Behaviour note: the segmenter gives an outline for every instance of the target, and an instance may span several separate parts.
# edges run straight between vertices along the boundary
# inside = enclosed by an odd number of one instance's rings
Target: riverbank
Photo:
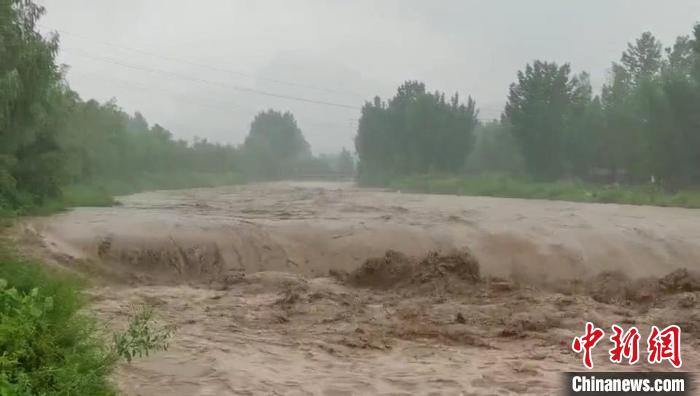
[[[39,204],[33,203],[28,197],[25,204],[16,208],[0,207],[0,220],[25,215],[39,216],[52,214],[73,207],[102,207],[116,205],[115,196],[127,195],[145,191],[211,187],[242,184],[245,179],[237,173],[232,172],[222,173],[194,172],[155,172],[153,173],[143,173],[139,177],[127,180],[103,180],[77,184],[70,184],[62,187],[60,196]]]
[[[536,182],[521,178],[499,175],[450,176],[442,175],[415,175],[395,179],[389,184],[389,188],[406,192],[513,198],[554,200],[577,202],[626,204],[633,205],[645,205],[667,207],[700,208],[700,190],[683,190],[676,192],[667,192],[657,186],[651,185],[630,186],[622,185],[599,185],[588,183],[568,181],[550,182]]]

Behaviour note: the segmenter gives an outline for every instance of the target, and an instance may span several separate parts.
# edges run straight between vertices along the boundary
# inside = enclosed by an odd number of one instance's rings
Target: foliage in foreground
[[[389,187],[404,192],[412,192],[516,198],[556,200],[579,202],[627,204],[636,205],[648,205],[693,208],[700,208],[700,190],[684,190],[673,193],[667,192],[657,186],[649,185],[630,186],[612,185],[607,186],[571,181],[549,182],[536,182],[523,177],[514,177],[503,175],[458,176],[426,174],[402,177],[391,182]]]
[[[57,275],[44,273],[38,265],[4,255],[0,260],[0,357],[0,395],[30,395],[53,394],[74,395],[78,394],[93,395],[111,395],[115,393],[107,378],[117,360],[99,336],[95,320],[80,311],[84,304],[76,281]]]
[[[173,328],[160,325],[156,320],[154,312],[152,308],[148,306],[141,306],[136,309],[126,331],[122,332],[118,332],[113,335],[115,353],[130,363],[135,357],[149,356],[149,352],[167,350],[169,346],[169,341],[173,332]]]
[[[121,357],[130,362],[134,356],[143,356],[152,351],[166,349],[172,330],[161,326],[155,319],[152,309],[145,307],[139,308],[131,319],[125,332],[114,333],[114,344],[109,342],[93,317],[84,311],[86,302],[81,293],[81,285],[78,280],[58,273],[48,272],[37,263],[28,262],[8,253],[6,248],[0,245],[0,396],[33,395],[114,395],[115,390],[108,377]]]

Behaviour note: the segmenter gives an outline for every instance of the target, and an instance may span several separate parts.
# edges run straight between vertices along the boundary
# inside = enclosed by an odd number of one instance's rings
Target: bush
[[[156,351],[167,350],[173,329],[159,324],[155,318],[154,312],[152,308],[148,306],[141,306],[136,309],[126,331],[122,332],[118,332],[113,335],[114,343],[115,353],[129,362],[135,357],[139,357],[148,356],[151,351]]]
[[[104,330],[99,328],[96,321],[83,310],[86,302],[81,295],[82,281],[56,272],[49,272],[38,264],[19,259],[0,244],[0,396],[31,395],[112,395],[116,393],[108,378],[120,358],[125,358],[129,363],[135,357],[146,355],[153,351],[166,349],[173,330],[158,323],[152,309],[146,306],[139,307],[129,321],[126,331],[113,333],[113,344],[109,343]]]
[[[81,395],[112,395],[116,393],[107,378],[117,361],[100,336],[94,320],[79,310],[85,305],[80,295],[78,282],[59,275],[47,274],[36,264],[3,255],[0,259],[0,357],[0,395],[37,395],[46,394]]]

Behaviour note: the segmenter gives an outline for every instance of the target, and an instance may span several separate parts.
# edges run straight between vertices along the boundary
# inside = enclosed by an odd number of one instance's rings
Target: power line
[[[124,80],[118,79],[112,77],[108,78],[92,73],[71,69],[71,73],[76,73],[86,77],[118,84],[126,87],[150,93],[156,93],[171,99],[184,96],[166,90],[156,89]],[[209,109],[229,111],[233,109],[241,111],[254,112],[260,111],[250,107],[243,107],[236,105],[232,105],[221,103],[213,104],[209,104],[192,100],[190,98],[181,100],[181,101],[191,105]],[[328,126],[345,128],[354,127],[353,123],[357,120],[349,119],[351,123],[347,125],[331,122],[316,120],[308,121],[303,121],[304,124],[320,127],[328,127]]]
[[[220,87],[225,86],[231,89],[270,97],[307,103],[355,110],[359,110],[361,107],[338,103],[311,99],[289,95],[279,94],[247,87],[208,80],[190,76],[166,70],[135,65],[122,62],[118,59],[95,56],[84,51],[62,47],[63,50],[82,57],[116,65],[131,69],[145,71],[151,73],[159,73],[182,79]]]
[[[182,96],[175,93],[164,90],[156,89],[124,80],[116,79],[112,77],[108,78],[92,73],[81,71],[77,71],[71,67],[70,73],[73,74],[77,73],[85,77],[96,79],[102,81],[106,81],[150,93],[158,93],[171,99],[178,96]],[[212,105],[190,100],[187,100],[187,103],[193,105],[205,108],[230,111],[232,109],[247,110],[237,105]]]
[[[225,85],[231,88],[257,94],[291,100],[295,100],[309,103],[333,106],[358,110],[360,107],[332,102],[316,100],[288,95],[274,93],[241,86],[215,82],[185,75],[165,70],[133,65],[124,63],[117,59],[100,57],[88,54],[84,51],[78,50],[62,47],[62,49],[90,59],[106,62],[125,67],[155,73],[163,73],[175,77],[197,82],[209,84]],[[340,93],[347,93],[353,95],[362,96],[354,92],[348,91],[341,91],[327,88],[323,88],[280,80],[264,78],[245,73],[190,61],[185,59],[162,55],[136,48],[113,43],[97,41],[64,30],[52,29],[61,33],[66,34],[99,44],[136,52],[159,58],[188,64],[217,71],[235,74],[239,75],[288,85],[320,90],[321,91]],[[495,113],[500,114],[503,108],[497,108],[489,106],[479,106],[478,109],[485,113]],[[46,29],[51,29],[49,26],[37,25]],[[76,53],[79,51],[84,53]]]
[[[61,49],[89,59],[105,62],[132,69],[165,74],[175,77],[206,84],[223,85],[236,90],[248,92],[260,95],[315,104],[358,110],[360,107],[333,102],[311,99],[289,95],[275,93],[242,86],[216,82],[189,76],[165,70],[133,65],[124,63],[117,59],[100,57],[88,54],[84,51],[61,47]],[[186,59],[162,55],[136,48],[113,43],[93,40],[77,34],[60,29],[54,29],[45,25],[37,24],[39,27],[75,37],[91,42],[147,55],[167,60],[179,62],[216,71],[229,73],[287,85],[301,87],[334,93],[348,94],[359,97],[364,96],[354,92],[337,90],[281,80],[259,77],[251,74],[190,61]],[[496,108],[488,106],[479,106],[478,109],[485,113],[501,113],[503,108]],[[82,54],[76,51],[84,52]]]
[[[153,57],[182,63],[215,71],[238,75],[243,77],[252,78],[279,84],[316,90],[329,93],[350,95],[364,99],[365,96],[353,91],[339,90],[311,85],[277,79],[267,78],[226,68],[223,68],[196,62],[182,58],[158,54],[152,52],[137,48],[109,42],[99,41],[77,34],[60,29],[54,29],[50,27],[39,25],[40,27],[84,40],[89,42],[121,49],[151,56]]]

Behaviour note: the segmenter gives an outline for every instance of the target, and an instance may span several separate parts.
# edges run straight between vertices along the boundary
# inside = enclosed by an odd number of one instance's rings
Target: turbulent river
[[[107,323],[122,323],[132,306],[144,303],[154,306],[164,320],[178,327],[170,349],[121,367],[115,380],[128,395],[314,394],[333,395],[368,394],[556,394],[561,371],[582,369],[580,357],[571,352],[571,339],[582,332],[586,319],[608,328],[613,323],[634,323],[642,327],[682,322],[686,371],[698,371],[700,320],[695,303],[700,288],[694,273],[700,269],[700,210],[401,193],[358,188],[344,183],[281,182],[208,189],[149,192],[119,198],[121,205],[109,208],[77,208],[66,213],[24,221],[17,234],[23,247],[57,265],[93,278],[92,307]],[[605,348],[596,352],[597,369],[631,369],[608,363]],[[467,276],[458,267],[470,260],[478,261],[478,273]],[[348,280],[376,276],[391,282],[352,283]],[[650,369],[640,363],[634,370]]]

